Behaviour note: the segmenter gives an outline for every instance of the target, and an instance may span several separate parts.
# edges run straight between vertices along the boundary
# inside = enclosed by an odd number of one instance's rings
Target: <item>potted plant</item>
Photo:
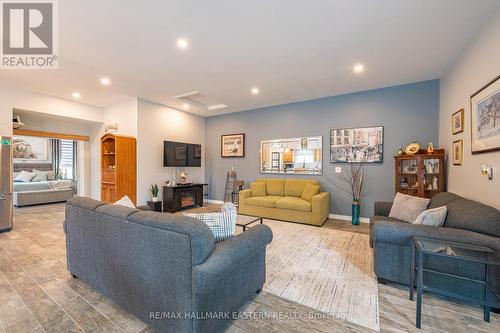
[[[341,188],[343,190],[351,194],[353,199],[352,204],[352,225],[359,225],[360,221],[360,200],[362,191],[363,181],[363,165],[360,163],[349,163],[349,168],[344,168],[348,171],[341,170],[343,171],[337,175],[339,180],[348,185],[349,189]]]
[[[152,184],[150,189],[152,196],[152,201],[157,203],[158,199],[159,188],[157,184],[154,184],[153,186]]]

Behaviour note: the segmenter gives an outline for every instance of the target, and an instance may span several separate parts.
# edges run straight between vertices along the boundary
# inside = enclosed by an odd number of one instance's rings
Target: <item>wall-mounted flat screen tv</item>
[[[164,141],[164,156],[163,167],[201,167],[201,145],[197,144],[182,143],[180,142]]]

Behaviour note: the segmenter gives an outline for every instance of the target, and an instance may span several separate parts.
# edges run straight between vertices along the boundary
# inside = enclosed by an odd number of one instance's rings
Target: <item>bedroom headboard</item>
[[[36,169],[42,171],[52,171],[52,164],[48,163],[14,163],[13,166],[14,172],[28,171],[30,172],[34,169]]]

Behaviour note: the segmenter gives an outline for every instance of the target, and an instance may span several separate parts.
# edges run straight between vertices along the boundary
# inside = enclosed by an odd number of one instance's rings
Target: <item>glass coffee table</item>
[[[495,293],[488,280],[488,275],[492,266],[496,266],[496,269],[500,269],[500,254],[487,247],[471,245],[467,244],[420,237],[411,237],[410,264],[410,290],[409,299],[413,300],[414,287],[415,283],[415,271],[417,274],[417,295],[416,318],[416,327],[421,329],[422,297],[423,291],[429,291],[438,294],[467,301],[478,304],[483,307],[484,313],[484,321],[490,322],[490,308],[500,308],[500,296]],[[443,257],[458,261],[458,265],[462,262],[470,262],[477,263],[484,266],[484,274],[482,279],[476,279],[456,274],[451,274],[442,272],[424,267],[424,256],[436,256]],[[482,294],[475,298],[466,296],[440,288],[425,285],[423,276],[424,272],[443,276],[451,280],[458,279],[462,283],[473,283],[481,286]]]
[[[262,217],[258,217],[243,215],[238,215],[236,225],[239,226],[243,228],[243,232],[246,231],[247,227],[252,224],[255,223],[259,222],[259,224],[263,224],[263,219]]]

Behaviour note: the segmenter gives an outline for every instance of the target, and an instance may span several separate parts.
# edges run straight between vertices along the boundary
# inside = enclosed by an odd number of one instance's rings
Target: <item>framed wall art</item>
[[[238,134],[229,134],[221,136],[221,157],[245,157],[245,134],[240,133]]]
[[[463,163],[463,140],[460,139],[453,142],[452,153],[453,165],[462,165]]]
[[[471,148],[472,154],[476,154],[500,150],[500,76],[497,77],[484,86],[470,97],[471,111]]]
[[[464,131],[464,110],[463,108],[458,111],[452,114],[452,134],[454,135],[460,133]]]
[[[40,137],[24,136],[15,136],[13,139],[12,149],[13,147],[13,159],[15,163],[30,163],[34,162],[41,163],[51,163],[51,159],[49,139]]]
[[[330,163],[348,163],[352,162],[371,163],[383,163],[383,126],[379,126],[377,127],[352,128],[332,129],[330,133]]]

